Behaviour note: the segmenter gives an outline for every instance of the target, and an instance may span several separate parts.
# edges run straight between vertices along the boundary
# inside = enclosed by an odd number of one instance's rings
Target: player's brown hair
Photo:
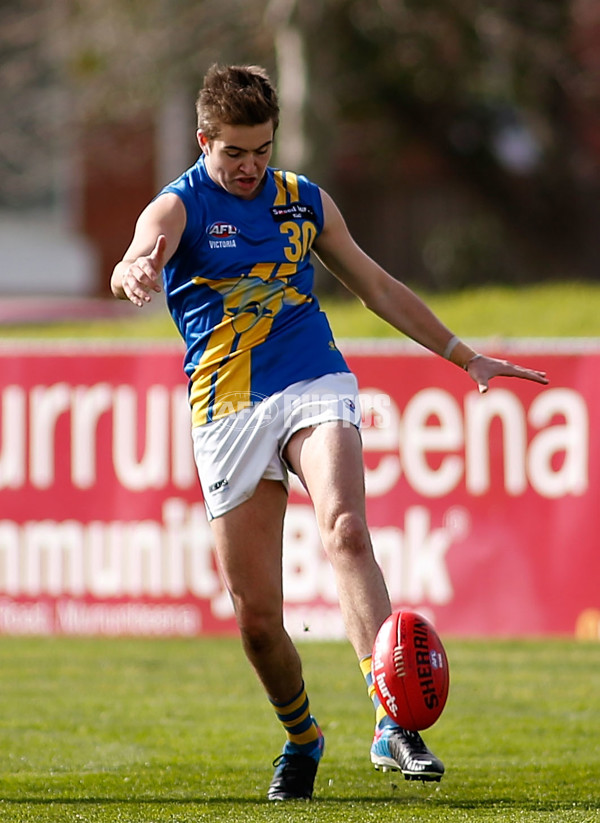
[[[279,120],[279,108],[276,90],[272,84],[267,72],[261,66],[221,66],[214,64],[206,73],[203,85],[198,94],[196,105],[198,129],[202,131],[209,141],[217,138],[222,125],[242,126],[251,126],[263,124],[271,120],[276,131]]]

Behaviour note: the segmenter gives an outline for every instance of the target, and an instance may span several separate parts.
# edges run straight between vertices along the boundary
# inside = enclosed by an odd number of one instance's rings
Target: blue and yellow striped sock
[[[368,694],[372,701],[375,709],[375,722],[376,730],[379,730],[388,725],[393,725],[394,721],[389,717],[380,701],[375,688],[371,668],[372,655],[360,659],[359,664],[360,668],[367,685]]]
[[[287,741],[284,747],[284,753],[291,754],[302,754],[313,757],[318,762],[323,749],[323,738],[316,720],[310,713],[309,701],[303,681],[300,692],[290,701],[283,704],[271,699],[273,705],[278,718],[284,727],[287,735]]]

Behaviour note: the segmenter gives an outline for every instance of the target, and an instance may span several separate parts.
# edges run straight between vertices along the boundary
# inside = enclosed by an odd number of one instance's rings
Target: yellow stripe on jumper
[[[296,173],[290,172],[286,172],[286,184],[290,197],[290,202],[298,202],[299,198],[298,177]]]
[[[296,265],[284,264],[276,267],[271,263],[255,264],[247,277],[214,280],[198,277],[192,279],[196,285],[206,285],[220,293],[223,299],[223,318],[214,327],[202,356],[191,378],[190,399],[194,426],[202,425],[212,419],[217,419],[250,404],[252,349],[267,339],[276,316],[284,305],[298,305],[309,299],[289,284],[289,279],[296,271]]]
[[[274,203],[275,206],[280,206],[299,201],[299,194],[298,177],[296,173],[287,171],[276,170],[274,173],[274,179],[277,190],[277,194]]]
[[[278,170],[274,172],[274,180],[277,190],[277,194],[274,202],[274,206],[282,206],[287,204],[287,192],[285,186],[284,172]]]

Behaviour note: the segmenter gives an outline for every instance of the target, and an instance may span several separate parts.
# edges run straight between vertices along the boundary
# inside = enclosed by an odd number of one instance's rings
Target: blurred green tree
[[[336,106],[320,104],[319,114],[334,110],[339,139],[329,143],[336,156],[348,155],[343,167],[367,179],[393,177],[397,167],[403,171],[394,179],[410,191],[411,173],[427,157],[432,174],[423,176],[425,184],[443,189],[449,179],[455,193],[437,220],[413,218],[423,251],[429,250],[429,263],[422,255],[416,266],[430,287],[456,287],[475,280],[517,281],[566,275],[597,277],[600,249],[598,234],[600,171],[600,9],[588,0],[532,0],[525,4],[510,0],[341,0],[322,4],[322,18],[308,36],[312,77],[327,77],[326,95]],[[368,246],[370,231],[362,239]]]
[[[260,62],[271,70],[279,84],[283,114],[276,161],[305,170],[340,198],[360,242],[399,275],[441,290],[489,280],[515,282],[557,276],[597,277],[600,247],[596,226],[600,213],[600,136],[599,94],[600,14],[594,0],[485,0],[179,0],[23,0],[0,9],[1,105],[9,113],[0,135],[0,199],[9,200],[11,188],[22,191],[24,169],[39,168],[26,179],[39,184],[49,123],[51,140],[78,132],[82,123],[140,121],[182,91],[192,103],[201,76],[211,62]]]

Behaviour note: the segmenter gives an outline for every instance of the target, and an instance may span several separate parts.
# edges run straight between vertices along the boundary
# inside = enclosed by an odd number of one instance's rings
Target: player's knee
[[[343,558],[360,557],[366,554],[371,554],[371,545],[367,527],[363,517],[353,512],[342,512],[331,518],[326,528],[323,536],[326,552],[332,561],[339,557]]]

